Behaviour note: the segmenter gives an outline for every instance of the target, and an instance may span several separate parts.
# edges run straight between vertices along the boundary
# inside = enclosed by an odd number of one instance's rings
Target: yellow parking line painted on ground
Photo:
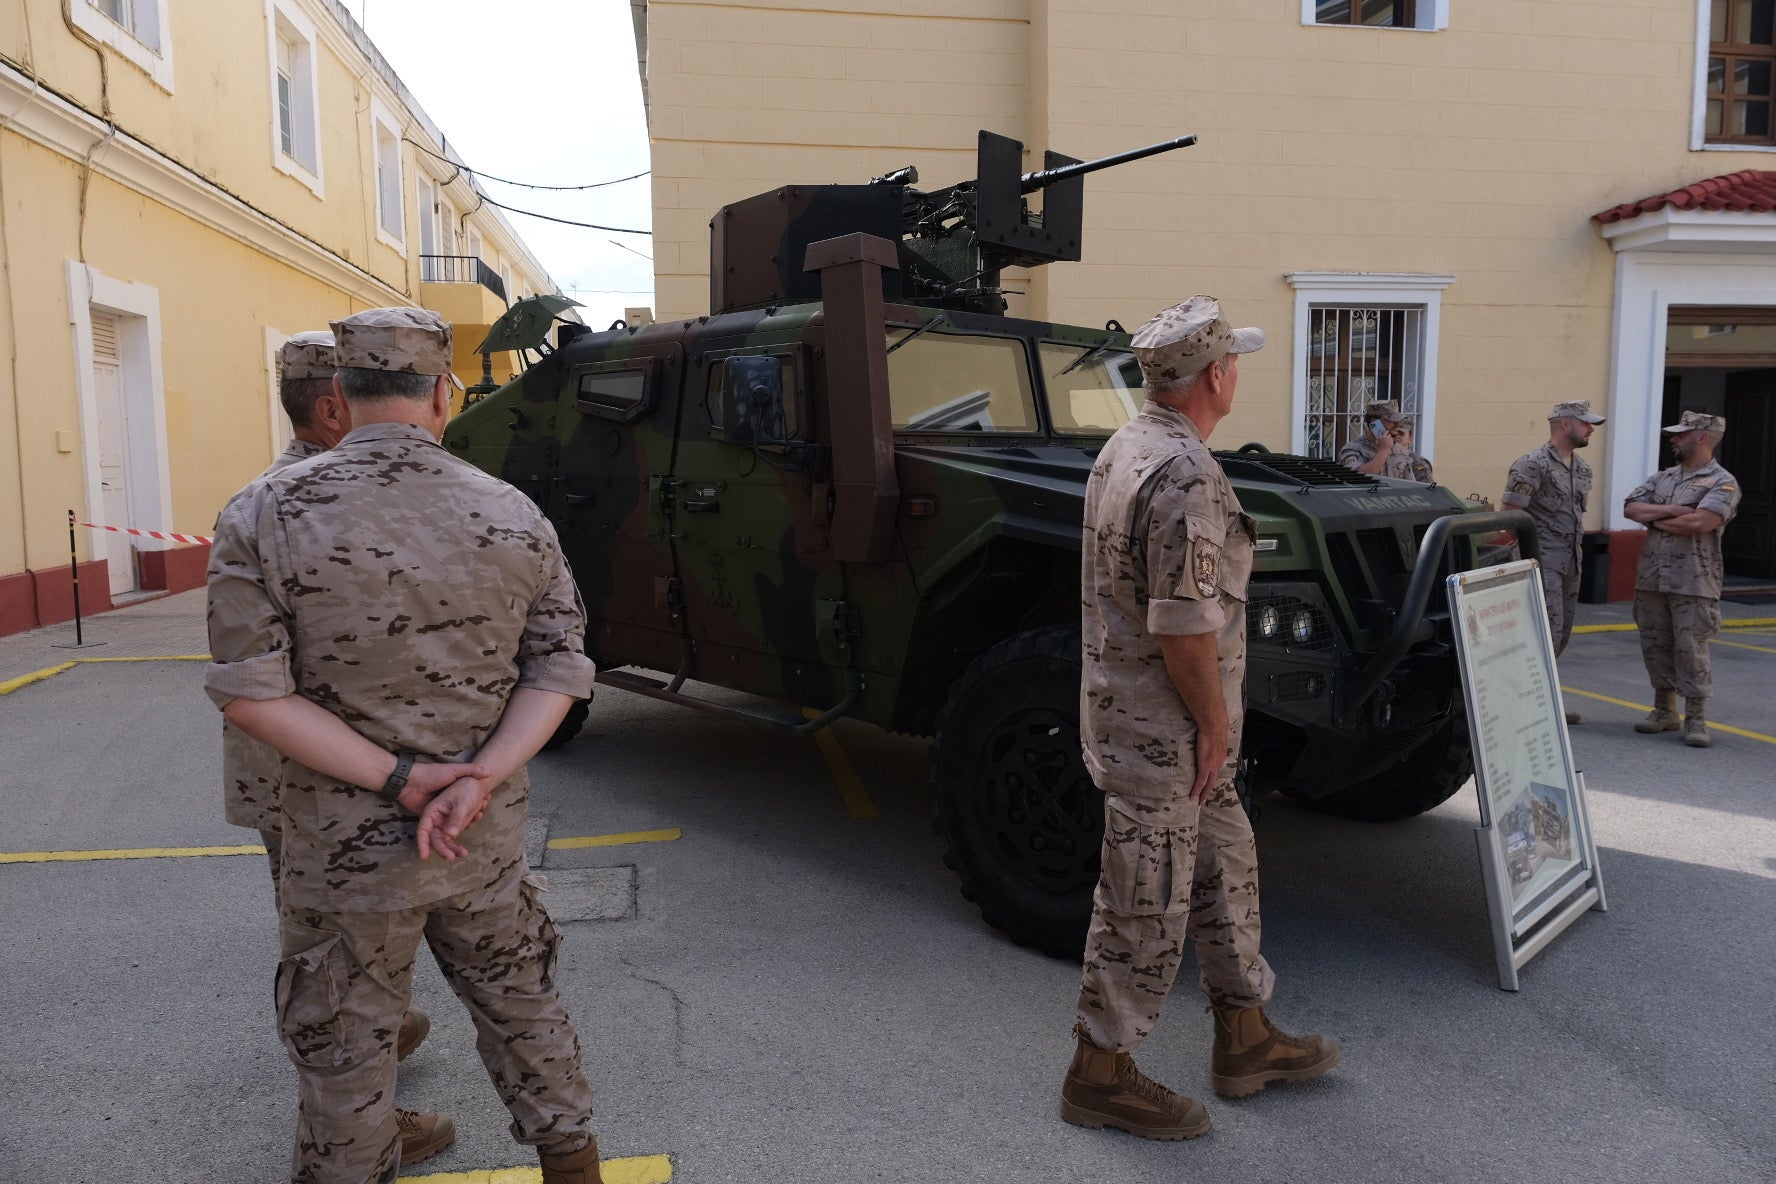
[[[87,861],[254,855],[266,855],[266,849],[259,845],[99,850],[44,852],[0,853],[0,864],[19,863],[79,862]]]
[[[1576,633],[1638,632],[1638,626],[1632,623],[1613,623],[1575,626],[1571,632]],[[1743,618],[1739,619],[1723,619],[1721,623],[1723,628],[1734,629],[1755,629],[1776,625],[1776,618]]]
[[[1629,632],[1637,632],[1637,626],[1631,623],[1623,624],[1603,624],[1574,626],[1572,632],[1576,634],[1584,633]]]
[[[548,849],[562,850],[614,846],[641,843],[676,841],[682,837],[682,830],[678,828],[663,829],[592,836],[567,837],[549,840],[547,844]]]
[[[1734,641],[1729,641],[1717,637],[1710,640],[1712,644],[1721,645],[1755,651],[1776,654],[1776,648],[1769,647]]]
[[[601,1160],[600,1173],[606,1184],[670,1184],[672,1177],[672,1164],[667,1155],[654,1155]],[[400,1184],[541,1184],[541,1172],[539,1167],[516,1167],[496,1170],[400,1176]]]
[[[79,658],[5,681],[0,683],[0,695],[11,693],[25,686],[48,679],[82,664],[169,661],[210,661],[210,654],[180,655],[121,657],[101,657]]]
[[[878,816],[878,811],[831,727],[821,729],[814,737],[850,815],[855,818],[872,818]],[[804,708],[804,713],[810,720],[821,714],[812,708]]]
[[[1632,702],[1563,685],[1561,689],[1564,694],[1578,695],[1595,700],[1639,711],[1651,712],[1652,705]],[[1719,723],[1711,719],[1707,723],[1710,729],[1757,740],[1776,745],[1776,737]]]

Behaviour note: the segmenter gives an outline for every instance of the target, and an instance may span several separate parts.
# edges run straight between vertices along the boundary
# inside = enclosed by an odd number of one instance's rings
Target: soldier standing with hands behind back
[[[1549,415],[1549,442],[1540,449],[1517,459],[1511,466],[1501,503],[1507,508],[1526,510],[1533,521],[1541,552],[1541,576],[1554,654],[1562,653],[1570,638],[1576,612],[1582,557],[1583,518],[1593,480],[1592,469],[1576,451],[1587,447],[1594,428],[1606,419],[1591,412],[1588,400],[1555,404]],[[1577,712],[1566,711],[1567,724],[1581,722]]]
[[[601,1178],[578,1039],[561,1005],[554,977],[560,938],[526,872],[523,838],[528,790],[524,766],[591,686],[594,669],[583,651],[584,614],[552,527],[525,495],[444,452],[438,441],[449,415],[450,329],[433,313],[414,308],[371,309],[335,323],[337,377],[356,426],[334,449],[249,486],[223,510],[210,565],[210,693],[229,721],[284,753],[279,800],[283,852],[276,998],[280,1031],[301,1083],[292,1179],[295,1184],[393,1184],[403,1163],[441,1151],[455,1136],[448,1117],[395,1109],[395,1035],[410,996],[414,957],[421,936],[477,1026],[477,1049],[512,1117],[513,1136],[539,1149],[545,1184],[595,1184]]]
[[[1712,741],[1706,730],[1706,704],[1712,688],[1708,643],[1720,627],[1719,603],[1724,575],[1721,539],[1742,495],[1737,480],[1713,458],[1726,427],[1725,417],[1684,410],[1678,424],[1663,428],[1678,464],[1656,473],[1626,497],[1625,516],[1648,527],[1636,574],[1634,612],[1644,661],[1655,693],[1654,709],[1634,727],[1637,732],[1656,733],[1682,728],[1685,745],[1707,748]],[[1681,690],[1686,700],[1682,720],[1676,712],[1676,695]]]
[[[1132,346],[1143,371],[1146,400],[1139,414],[1114,434],[1092,466],[1084,510],[1081,733],[1086,766],[1105,795],[1105,835],[1076,1015],[1077,1048],[1062,1085],[1063,1120],[1163,1140],[1193,1139],[1211,1127],[1205,1108],[1141,1074],[1130,1053],[1150,1035],[1182,960],[1185,941],[1194,940],[1201,980],[1215,1017],[1211,1083],[1222,1096],[1243,1097],[1272,1084],[1318,1077],[1338,1063],[1338,1046],[1320,1037],[1295,1038],[1275,1029],[1263,1012],[1275,979],[1262,954],[1254,834],[1234,786],[1243,722],[1246,588],[1253,557],[1254,528],[1205,440],[1232,408],[1240,354],[1263,347],[1262,329],[1232,329],[1214,298],[1198,296],[1159,314],[1134,334]]]

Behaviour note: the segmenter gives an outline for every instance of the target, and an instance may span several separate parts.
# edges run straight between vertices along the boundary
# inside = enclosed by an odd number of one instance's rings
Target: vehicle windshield
[[[1102,348],[1042,341],[1037,348],[1055,432],[1063,434],[1110,435],[1137,414],[1143,400],[1139,364],[1131,353],[1124,347]]]
[[[1022,342],[1014,338],[894,330],[890,334],[888,362],[892,424],[896,429],[936,432],[1035,432],[1037,427],[1033,390]]]

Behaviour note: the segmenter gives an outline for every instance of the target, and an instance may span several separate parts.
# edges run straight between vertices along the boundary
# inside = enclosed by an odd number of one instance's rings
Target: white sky
[[[464,163],[500,177],[536,184],[579,185],[627,176],[651,167],[629,0],[342,0]],[[504,215],[567,295],[583,302],[582,319],[600,329],[620,316],[626,306],[653,306],[650,237],[569,227],[505,211]],[[488,197],[510,206],[606,226],[647,229],[652,225],[649,178],[582,192],[549,192],[524,189],[480,178]]]

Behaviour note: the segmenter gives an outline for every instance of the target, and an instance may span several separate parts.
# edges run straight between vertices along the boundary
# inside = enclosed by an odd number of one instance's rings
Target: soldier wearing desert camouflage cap
[[[1363,430],[1346,444],[1337,455],[1337,462],[1364,474],[1431,484],[1435,479],[1431,462],[1414,451],[1414,438],[1411,424],[1395,399],[1369,402],[1364,408],[1362,416]]]
[[[1583,522],[1593,481],[1593,470],[1576,451],[1587,447],[1596,426],[1604,423],[1606,418],[1591,411],[1588,400],[1557,403],[1549,413],[1549,441],[1542,448],[1518,458],[1510,468],[1501,502],[1505,507],[1525,510],[1533,520],[1541,553],[1540,571],[1554,652],[1559,656],[1569,641],[1576,612],[1580,577]],[[1566,717],[1568,724],[1579,723],[1579,714],[1568,710]]]
[[[1131,345],[1143,371],[1146,400],[1139,414],[1111,437],[1093,466],[1086,490],[1083,549],[1081,732],[1085,763],[1106,798],[1105,835],[1075,1019],[1076,1049],[1062,1087],[1062,1116],[1067,1122],[1165,1140],[1193,1139],[1211,1126],[1205,1108],[1142,1075],[1130,1053],[1151,1034],[1191,938],[1215,1020],[1211,1084],[1223,1096],[1242,1097],[1273,1083],[1314,1078],[1337,1063],[1337,1046],[1319,1037],[1295,1038],[1274,1029],[1261,1007],[1272,993],[1273,975],[1261,953],[1254,835],[1234,786],[1243,719],[1246,590],[1253,560],[1253,526],[1205,440],[1232,408],[1240,356],[1265,345],[1262,329],[1233,329],[1213,297],[1199,296],[1160,313],[1135,333]]]
[[[1720,627],[1719,603],[1724,573],[1721,539],[1740,502],[1739,482],[1713,458],[1727,426],[1725,417],[1684,410],[1678,423],[1664,428],[1677,464],[1655,474],[1626,497],[1624,515],[1646,526],[1647,534],[1636,573],[1634,611],[1644,661],[1654,690],[1655,705],[1647,717],[1634,725],[1637,732],[1657,733],[1681,728],[1685,745],[1705,748],[1712,742],[1706,728],[1706,704],[1712,688],[1708,643]],[[1675,707],[1679,690],[1686,700],[1681,719]]]
[[[435,314],[416,308],[371,309],[334,323],[336,377],[356,425],[334,450],[273,475],[234,498],[221,515],[211,561],[207,689],[230,721],[283,753],[279,808],[283,849],[276,999],[280,1032],[301,1081],[292,1180],[298,1184],[384,1184],[455,1140],[451,1119],[394,1107],[396,1033],[409,1000],[417,945],[422,936],[477,1027],[477,1048],[511,1115],[513,1136],[539,1149],[546,1184],[592,1184],[600,1179],[588,1081],[554,978],[560,939],[525,863],[526,763],[591,686],[594,667],[583,651],[584,612],[552,527],[525,495],[446,453],[438,443],[449,414],[450,329]]]

